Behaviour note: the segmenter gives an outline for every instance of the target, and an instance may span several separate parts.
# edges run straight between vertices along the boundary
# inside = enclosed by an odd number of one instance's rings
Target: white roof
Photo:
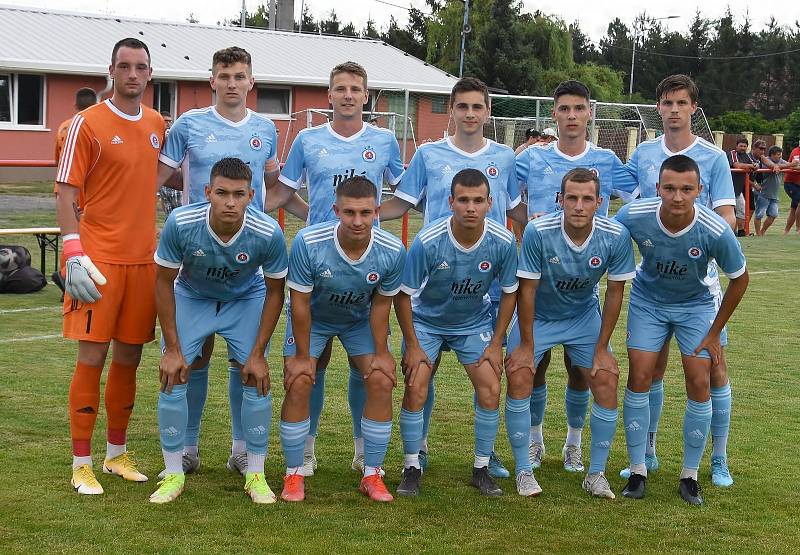
[[[342,37],[161,21],[0,5],[0,69],[79,74],[106,75],[113,46],[120,38],[134,37],[144,41],[150,48],[154,77],[162,79],[203,80],[209,78],[212,55],[216,50],[235,45],[246,49],[252,55],[254,76],[258,82],[327,86],[331,67],[348,60],[360,63],[368,71],[370,88],[407,89],[415,91],[449,93],[457,78],[380,41]]]

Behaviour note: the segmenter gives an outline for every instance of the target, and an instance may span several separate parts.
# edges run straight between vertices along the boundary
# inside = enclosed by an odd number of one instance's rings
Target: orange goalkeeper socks
[[[107,415],[107,434],[108,443],[116,445],[124,445],[126,441],[126,434],[129,420],[133,410],[136,390],[136,376],[137,366],[124,365],[112,360],[105,389],[105,404]]]
[[[100,379],[103,367],[97,368],[77,361],[70,387],[69,396],[69,403],[70,429],[74,456],[90,456],[91,438],[99,407],[100,389]]]

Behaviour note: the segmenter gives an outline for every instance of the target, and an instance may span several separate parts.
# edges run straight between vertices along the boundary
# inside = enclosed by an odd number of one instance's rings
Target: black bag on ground
[[[45,287],[47,283],[46,279],[42,273],[31,266],[31,253],[23,246],[6,246],[0,245],[0,293],[13,293],[20,294],[36,292]]]

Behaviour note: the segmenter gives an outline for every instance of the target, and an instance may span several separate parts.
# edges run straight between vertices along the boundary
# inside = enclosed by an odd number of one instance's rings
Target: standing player
[[[451,214],[450,202],[451,186],[454,176],[463,169],[472,168],[483,172],[489,184],[492,201],[487,217],[504,227],[508,216],[522,224],[527,223],[526,207],[521,201],[516,178],[514,153],[509,147],[484,138],[483,130],[491,115],[491,103],[488,89],[483,82],[473,77],[464,77],[455,84],[450,95],[450,116],[455,126],[455,134],[438,141],[421,145],[414,155],[393,198],[387,201],[381,211],[382,221],[400,217],[412,207],[425,200],[424,224],[428,224]],[[420,455],[422,467],[426,468],[428,453],[428,432],[435,395],[434,379],[431,379],[424,414],[424,429]],[[493,477],[508,477],[509,474],[493,451],[489,467]],[[499,286],[495,283],[489,291],[496,315],[501,295]]]
[[[162,209],[166,218],[176,208],[183,204],[182,197],[183,179],[180,171],[174,171],[165,184],[160,184],[158,193]],[[165,123],[165,143],[168,142],[169,133],[174,121],[172,114],[168,111],[162,111],[161,114]]]
[[[398,238],[372,225],[378,216],[377,187],[365,177],[357,176],[344,180],[336,189],[336,201],[332,208],[340,221],[325,222],[302,229],[293,241],[289,267],[288,285],[291,291],[291,309],[284,352],[285,359],[284,380],[286,392],[281,414],[280,435],[287,466],[282,498],[288,501],[301,501],[305,497],[303,468],[305,443],[310,429],[310,401],[317,372],[317,361],[334,336],[339,338],[365,384],[366,398],[360,420],[364,446],[364,471],[359,490],[375,501],[392,501],[382,479],[382,468],[391,433],[392,419],[392,388],[396,385],[395,362],[388,348],[389,318],[393,296],[399,291],[406,251]]]
[[[688,399],[684,419],[684,456],[679,489],[681,498],[696,506],[703,502],[698,480],[698,470],[712,422],[711,375],[712,364],[718,364],[725,342],[724,327],[744,294],[749,280],[741,248],[729,225],[709,208],[696,202],[702,191],[699,165],[687,155],[675,155],[664,161],[660,167],[657,189],[660,198],[642,199],[623,207],[615,218],[627,227],[642,256],[631,291],[627,329],[630,368],[624,402],[624,422],[631,473],[622,495],[640,500],[644,495],[648,471],[645,456],[650,414],[648,403],[654,368],[663,345],[671,333],[675,335],[681,352]],[[731,280],[720,304],[709,279],[709,262],[716,261]]]
[[[266,191],[278,178],[276,127],[270,119],[247,108],[247,96],[254,86],[251,55],[245,50],[235,46],[216,51],[212,59],[210,85],[216,96],[216,105],[205,108],[190,110],[181,115],[170,129],[164,149],[160,155],[159,179],[162,184],[171,177],[176,169],[182,167],[184,203],[204,202],[211,169],[219,159],[232,156],[245,161],[252,171],[253,208],[264,212]],[[187,396],[189,407],[189,420],[185,444],[184,472],[192,472],[200,466],[198,445],[202,415],[207,395],[209,362],[213,351],[214,338],[210,336],[198,360],[188,361],[191,367]],[[232,445],[227,467],[244,475],[247,463],[245,438],[240,419],[241,411],[242,386],[238,368],[233,363],[229,367],[229,392],[232,429]],[[286,207],[299,217],[305,218],[307,206],[296,196]]]
[[[589,90],[582,82],[566,81],[558,85],[553,94],[554,100],[553,116],[558,128],[558,140],[547,145],[526,149],[517,158],[517,175],[528,194],[527,207],[531,218],[561,210],[558,199],[563,178],[570,170],[580,167],[589,168],[600,180],[602,202],[596,213],[607,217],[609,200],[613,194],[628,201],[636,191],[636,183],[613,151],[598,147],[587,140],[587,130],[591,115]],[[581,373],[565,358],[568,377],[565,399],[568,433],[562,452],[565,470],[581,473],[584,469],[582,461],[581,438],[590,396],[589,386]],[[540,466],[545,450],[542,428],[547,399],[546,373],[550,359],[549,351],[543,357],[534,376],[534,386],[531,401],[530,454],[534,470]]]
[[[610,340],[621,310],[625,281],[634,278],[635,263],[630,235],[623,226],[596,213],[602,203],[599,178],[587,168],[575,168],[562,178],[560,205],[563,210],[531,221],[525,229],[517,274],[520,279],[516,318],[509,336],[507,373],[516,372],[518,368],[534,368],[552,347],[562,344],[572,364],[579,370],[590,387],[594,400],[591,411],[590,426],[592,436],[590,466],[582,487],[592,495],[613,499],[614,495],[605,476],[605,469],[617,422],[617,389],[619,369],[610,349]],[[607,271],[608,284],[601,316],[596,286]]]
[[[488,466],[499,425],[500,378],[503,367],[502,343],[515,306],[517,284],[516,273],[516,242],[510,232],[487,216],[493,206],[488,179],[478,169],[463,169],[453,177],[449,202],[453,214],[429,224],[418,233],[410,250],[400,293],[396,301],[396,312],[404,337],[403,369],[406,383],[400,422],[404,448],[404,468],[397,494],[411,496],[419,494],[422,469],[420,454],[424,437],[423,411],[433,368],[432,364],[445,346],[453,350],[464,367],[475,391],[475,454],[471,482],[483,495],[496,496],[503,493],[489,473]],[[530,469],[525,434],[529,420],[527,414],[532,378],[530,371],[508,374],[509,383],[506,404],[506,426],[517,466],[516,481],[519,495],[533,496],[541,491]],[[498,314],[494,319],[487,291],[496,277],[503,291]]]
[[[376,185],[376,202],[380,204],[381,187],[385,179],[392,187],[398,183],[403,172],[403,163],[397,141],[392,131],[375,127],[363,121],[363,110],[369,98],[367,74],[363,67],[354,62],[344,62],[331,70],[328,98],[333,110],[333,120],[323,125],[301,130],[293,142],[278,183],[270,192],[267,205],[268,211],[278,207],[304,183],[308,189],[309,201],[308,225],[337,220],[334,210],[336,188],[346,179],[355,176],[363,176]],[[311,400],[311,426],[306,442],[303,473],[307,476],[312,476],[316,467],[315,442],[324,399],[325,370],[330,358],[330,344],[318,358],[317,373]],[[353,419],[353,432],[355,451],[352,468],[363,473],[364,447],[360,424],[365,401],[365,389],[361,373],[351,359],[348,398]]]
[[[113,340],[112,360],[106,382],[105,399],[108,426],[107,448],[103,471],[134,481],[146,481],[147,477],[139,472],[126,447],[126,433],[135,398],[136,376],[143,344],[153,340],[155,321],[155,267],[153,260],[156,227],[155,214],[157,162],[164,132],[164,122],[157,112],[141,105],[141,100],[152,73],[149,51],[144,43],[135,38],[125,38],[114,45],[109,72],[115,83],[112,98],[87,109],[74,117],[68,132],[57,174],[57,219],[63,235],[67,277],[64,311],[64,337],[78,340],[77,362],[69,391],[69,409],[73,454],[72,486],[81,494],[100,494],[104,491],[93,473],[90,449],[92,434],[99,407],[100,380],[109,347]],[[75,211],[80,196],[84,199],[80,222]]]
[[[656,139],[640,143],[627,165],[637,180],[642,198],[656,198],[659,169],[664,161],[672,155],[683,154],[693,159],[701,169],[700,176],[702,187],[697,198],[698,203],[711,209],[735,229],[736,223],[734,208],[736,202],[730,169],[725,153],[714,145],[692,133],[691,125],[692,117],[698,108],[699,91],[692,79],[684,75],[672,75],[662,80],[656,89],[657,107],[663,123],[664,134]],[[727,444],[731,412],[731,391],[724,351],[719,363],[712,366],[711,379],[711,395],[713,410],[711,433],[713,446],[712,467],[712,483],[717,486],[729,486],[734,483],[727,464]],[[657,470],[659,465],[656,453],[656,438],[664,397],[663,377],[665,373],[669,354],[669,341],[666,341],[653,370],[653,380],[648,403],[650,414],[646,459],[648,470]],[[715,293],[721,300],[721,294],[716,266],[712,264],[708,274]],[[619,474],[627,479],[630,473],[626,467]]]
[[[276,499],[264,478],[264,463],[267,451],[272,410],[269,373],[265,353],[282,309],[284,281],[288,266],[284,236],[277,222],[250,204],[254,194],[251,184],[252,173],[247,163],[235,158],[223,158],[213,165],[206,191],[207,203],[198,203],[177,209],[166,221],[155,258],[158,265],[156,300],[165,345],[160,365],[161,392],[158,403],[159,428],[166,472],[158,489],[149,497],[152,503],[164,503],[174,500],[183,492],[185,480],[183,458],[188,416],[187,389],[190,362],[199,357],[206,338],[217,333],[227,340],[230,363],[237,368],[243,392],[239,401],[241,425],[245,435],[247,464],[245,490],[255,503],[273,503]]]

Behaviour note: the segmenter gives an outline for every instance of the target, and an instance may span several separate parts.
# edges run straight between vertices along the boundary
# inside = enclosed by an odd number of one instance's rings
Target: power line
[[[373,0],[374,2],[390,6],[408,11],[410,11],[413,9],[420,12],[425,15],[434,15],[428,12],[411,7],[401,6],[403,5],[396,4],[383,0]]]
[[[762,58],[782,55],[796,53],[800,52],[800,48],[777,52],[737,56],[695,56],[672,54],[644,50],[636,48],[636,54],[647,54],[657,56],[672,58],[699,60],[736,60]],[[631,52],[633,49],[629,47],[624,47],[607,44],[599,46],[601,49],[605,47]]]

